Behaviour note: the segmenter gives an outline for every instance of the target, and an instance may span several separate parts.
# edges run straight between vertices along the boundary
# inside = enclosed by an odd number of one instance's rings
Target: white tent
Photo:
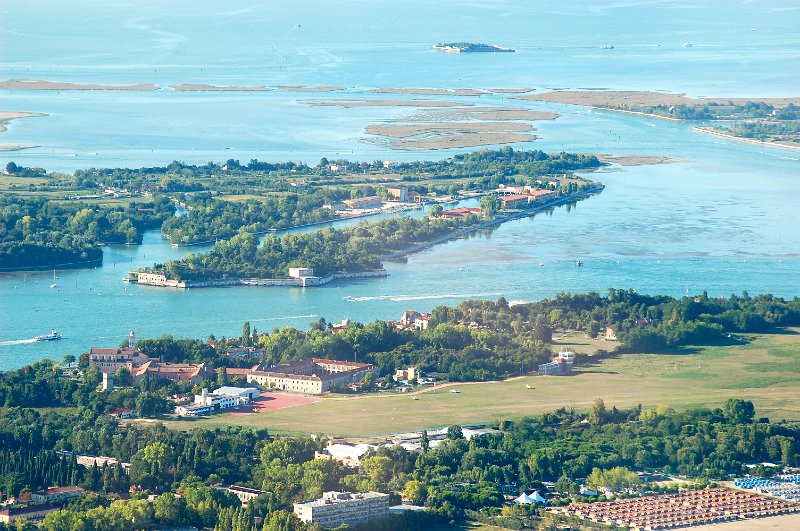
[[[531,504],[535,503],[535,500],[527,495],[527,494],[523,492],[519,497],[514,500],[514,503],[521,504]]]
[[[528,497],[531,499],[536,503],[542,503],[542,504],[546,502],[545,498],[542,497],[538,492],[539,491],[533,491],[533,493]]]

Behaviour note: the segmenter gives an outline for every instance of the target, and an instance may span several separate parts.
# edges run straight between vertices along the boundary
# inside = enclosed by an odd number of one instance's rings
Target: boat
[[[575,265],[579,267],[583,265],[582,261],[578,260],[575,263]]]
[[[606,44],[601,46],[600,45],[600,49],[607,50],[614,49],[614,45],[612,44]]]
[[[52,329],[50,334],[43,335],[37,336],[36,335],[34,339],[39,342],[58,340],[62,339],[61,335],[56,329]]]
[[[686,48],[689,48],[694,47],[693,43],[689,42],[685,42],[682,46]]]
[[[54,268],[53,273],[53,283],[49,286],[52,288],[56,288],[57,286],[57,282],[56,271]]]
[[[342,300],[347,301],[354,301],[356,300],[355,297],[351,296],[346,296],[342,298],[344,299]]]

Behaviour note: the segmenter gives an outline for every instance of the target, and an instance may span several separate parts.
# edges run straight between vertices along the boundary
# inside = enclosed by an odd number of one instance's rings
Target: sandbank
[[[341,91],[346,90],[346,87],[338,86],[313,86],[291,85],[281,85],[276,87],[277,89],[285,91],[296,92],[330,92]]]
[[[380,88],[371,90],[371,92],[379,93],[400,94],[433,95],[469,96],[476,96],[488,94],[486,91],[477,89],[442,89],[420,88]]]
[[[506,144],[524,142],[530,142],[538,138],[531,134],[489,132],[487,133],[466,133],[444,134],[428,138],[416,140],[409,139],[396,141],[389,143],[391,148],[401,150],[428,150],[451,149]]]
[[[152,84],[118,85],[81,84],[40,80],[8,80],[0,82],[0,89],[17,90],[114,90],[137,91],[154,91],[160,88]]]
[[[680,162],[680,160],[664,156],[656,155],[635,155],[607,154],[596,154],[597,158],[602,162],[615,163],[624,166],[634,166],[647,165],[664,164]]]
[[[27,112],[0,111],[0,133],[7,131],[7,123],[13,120],[21,118],[36,117],[46,116],[48,115],[43,113]],[[23,146],[17,146],[17,149],[21,148]]]
[[[453,123],[429,123],[407,124],[390,124],[370,125],[366,127],[365,132],[369,134],[398,138],[406,138],[426,134],[445,132],[470,133],[528,132],[535,130],[530,124],[517,122],[455,122]]]
[[[725,138],[731,140],[748,143],[769,146],[788,149],[800,150],[800,145],[796,144],[788,144],[777,142],[764,141],[753,139],[745,138],[725,133],[705,127],[692,127],[692,130]]]
[[[263,86],[220,86],[204,84],[177,84],[170,87],[177,91],[269,91],[273,90],[272,88]]]
[[[346,108],[365,107],[457,107],[465,105],[472,105],[463,103],[431,100],[347,100],[341,99],[339,100],[306,100],[300,102],[315,106],[330,106]]]
[[[526,87],[521,88],[500,88],[486,89],[490,92],[500,94],[522,94],[532,92],[536,90],[534,88]]]
[[[35,148],[41,146],[29,145],[0,145],[0,152],[6,152],[17,151],[27,149]]]
[[[565,90],[516,96],[515,99],[531,101],[539,101],[597,107],[640,107],[664,105],[681,105],[694,106],[715,103],[724,105],[730,102],[737,104],[743,104],[749,101],[766,103],[775,107],[781,108],[791,104],[800,105],[800,97],[782,98],[727,98],[723,97],[703,98],[689,98],[685,94],[645,91],[580,91]]]
[[[409,118],[398,120],[399,121],[445,122],[467,120],[494,121],[524,121],[553,120],[560,116],[556,113],[537,111],[516,107],[471,107],[469,108],[450,108],[439,110],[430,110],[422,111]]]

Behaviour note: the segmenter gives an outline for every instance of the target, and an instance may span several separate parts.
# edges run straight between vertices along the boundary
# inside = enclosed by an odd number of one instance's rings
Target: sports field
[[[192,427],[238,425],[264,427],[274,432],[324,433],[337,436],[362,437],[459,424],[485,423],[546,412],[566,406],[587,410],[596,398],[603,398],[607,406],[629,407],[640,403],[645,407],[665,404],[680,408],[699,406],[719,407],[727,398],[742,398],[754,401],[758,417],[767,416],[774,421],[785,419],[800,420],[800,328],[785,333],[752,336],[749,343],[721,346],[686,348],[677,353],[659,354],[629,354],[578,367],[575,375],[567,377],[524,377],[498,382],[460,384],[429,390],[415,395],[417,401],[408,395],[369,395],[354,397],[325,397],[317,402],[247,415],[220,415],[190,423]],[[186,422],[174,427],[187,428]]]

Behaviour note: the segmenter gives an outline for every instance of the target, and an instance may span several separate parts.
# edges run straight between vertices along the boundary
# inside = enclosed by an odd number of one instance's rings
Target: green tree
[[[250,330],[251,326],[249,321],[244,323],[241,341],[243,347],[251,347],[251,332]]]
[[[749,424],[753,422],[755,411],[753,402],[740,399],[728,399],[723,406],[723,413],[727,421],[732,424]]]

